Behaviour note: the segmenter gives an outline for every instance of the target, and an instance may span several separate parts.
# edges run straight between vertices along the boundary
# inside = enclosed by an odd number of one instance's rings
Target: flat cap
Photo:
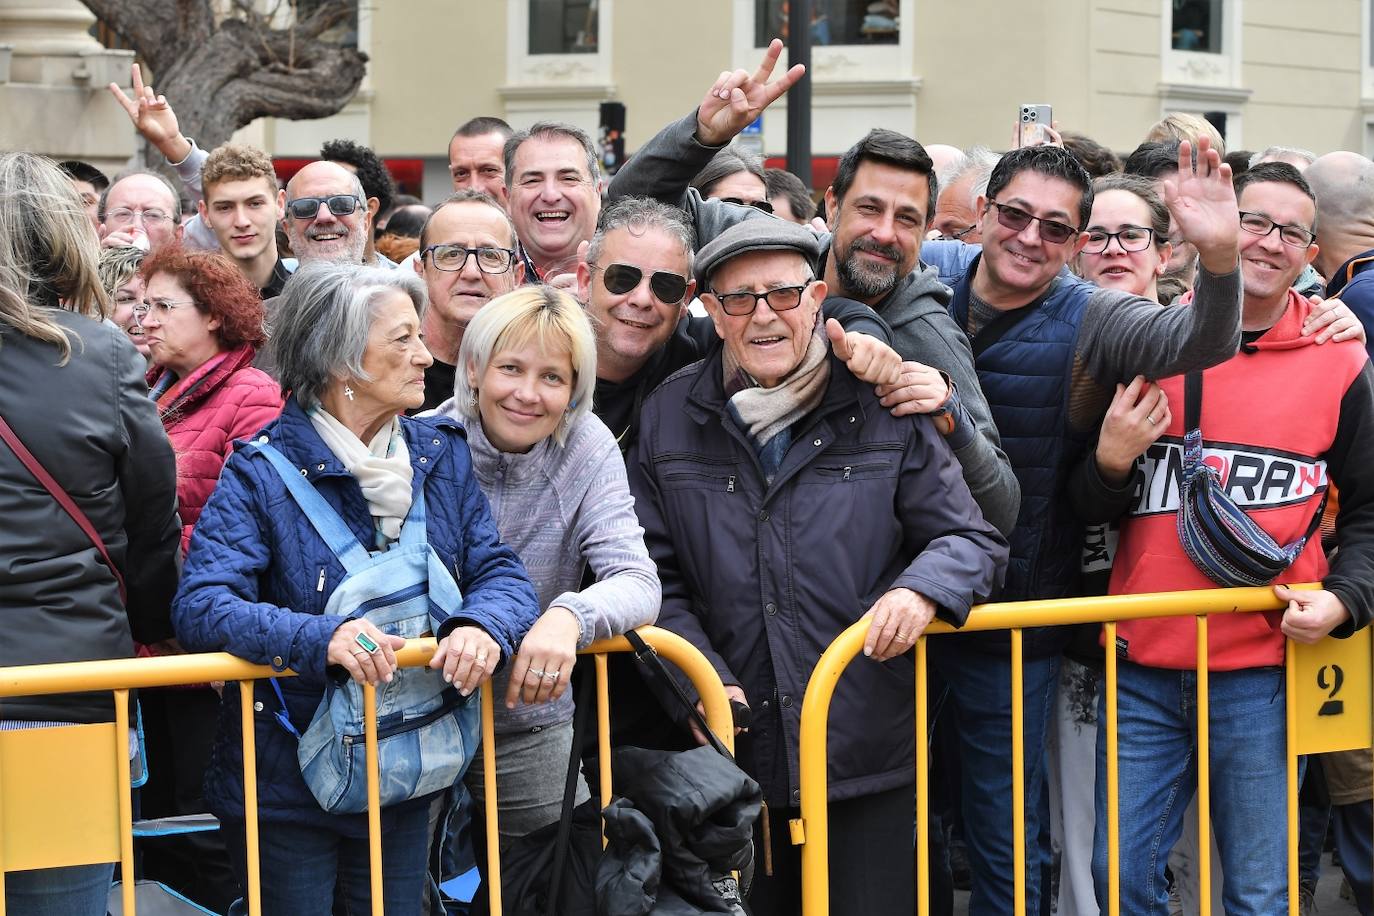
[[[745,220],[729,228],[700,249],[695,257],[695,273],[699,290],[710,290],[710,275],[728,260],[745,253],[764,250],[794,251],[802,256],[814,271],[820,252],[820,244],[814,232],[808,228],[775,217],[760,217]]]

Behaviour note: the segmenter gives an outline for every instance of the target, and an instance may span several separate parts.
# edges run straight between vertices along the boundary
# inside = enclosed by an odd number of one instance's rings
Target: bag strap
[[[317,532],[348,572],[354,573],[368,562],[369,554],[337,512],[312,485],[306,482],[297,468],[270,443],[252,442],[243,447],[249,452],[259,454],[266,458],[282,479],[288,491]]]
[[[679,681],[668,670],[656,651],[644,641],[635,630],[628,630],[624,635],[634,649],[634,655],[650,678],[665,684],[669,687],[691,719],[708,739],[712,747],[723,756],[733,761],[733,755],[715,733],[711,730],[702,714],[688,696]]]
[[[1192,371],[1185,374],[1185,433],[1195,430],[1200,430],[1200,417],[1203,383],[1202,373],[1198,371]]]
[[[110,556],[103,541],[87,516],[28,449],[5,420],[0,416],[0,437],[10,448],[19,460],[78,526],[96,548],[116,580],[121,602],[127,606],[127,591],[123,575]]]
[[[554,857],[544,909],[544,916],[557,916],[557,905],[570,851],[571,827],[576,791],[576,783],[581,761],[581,751],[587,724],[593,704],[592,689],[594,678],[584,677],[578,687],[575,704],[573,736],[567,768],[560,820],[554,848]]]

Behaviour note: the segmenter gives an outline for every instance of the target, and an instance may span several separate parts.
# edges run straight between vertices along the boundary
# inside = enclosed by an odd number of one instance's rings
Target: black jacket
[[[736,914],[743,912],[726,897],[735,889],[727,877],[730,871],[744,868],[752,854],[752,826],[760,811],[760,787],[732,762],[709,746],[678,753],[627,747],[616,752],[616,771],[620,794],[604,811],[608,844],[597,872],[597,908],[601,916],[693,916],[697,914]]]
[[[174,454],[143,379],[146,365],[123,333],[113,325],[55,309],[49,314],[74,337],[70,362],[58,367],[59,350],[0,323],[0,413],[38,460],[87,515],[125,579],[128,591],[127,615],[114,577],[89,539],[3,443],[0,448],[0,616],[6,636],[0,643],[0,666],[132,657],[134,639],[149,643],[172,636],[168,609],[176,584],[180,529],[176,511],[176,474]],[[93,722],[113,719],[113,705],[108,693],[4,700],[0,718],[38,721]]]
[[[927,417],[894,418],[832,355],[830,381],[819,407],[795,426],[793,441],[771,485],[765,485],[755,452],[726,410],[720,351],[670,378],[644,404],[639,443],[628,473],[647,544],[659,570],[664,595],[658,624],[688,639],[709,658],[725,684],[742,687],[755,713],[750,732],[740,743],[740,764],[762,784],[769,804],[798,804],[798,735],[803,694],[815,663],[830,643],[892,587],[908,587],[926,596],[955,624],[963,622],[973,602],[990,593],[1001,580],[1007,557],[1006,540],[979,513],[948,444]],[[829,746],[831,798],[842,799],[879,792],[911,781],[914,761],[913,664],[909,656],[881,663],[858,659],[842,679],[832,707]]]

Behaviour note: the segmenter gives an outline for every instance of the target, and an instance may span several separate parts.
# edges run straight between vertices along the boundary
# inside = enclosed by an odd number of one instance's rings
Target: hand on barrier
[[[1115,485],[1124,484],[1135,465],[1136,459],[1163,434],[1172,420],[1167,396],[1157,384],[1138,376],[1128,385],[1116,384],[1116,391],[1103,423],[1094,457],[1103,478]]]
[[[567,689],[575,662],[576,648],[580,632],[580,624],[572,610],[555,604],[544,612],[525,636],[513,663],[505,699],[507,708],[514,708],[518,700],[531,705],[559,699]]]
[[[845,362],[851,373],[862,382],[878,385],[889,385],[896,382],[903,364],[900,355],[888,345],[869,335],[858,332],[846,332],[836,319],[826,319],[825,329],[835,355]]]
[[[1323,299],[1319,296],[1309,296],[1313,308],[1305,320],[1302,330],[1304,336],[1316,333],[1315,343],[1322,344],[1329,340],[1336,341],[1356,339],[1363,343],[1367,342],[1366,331],[1361,322],[1339,298]]]
[[[384,634],[372,623],[364,619],[352,619],[346,621],[335,630],[327,647],[326,663],[344,667],[356,682],[375,685],[382,682],[390,682],[397,667],[395,650],[405,646],[405,638]]]
[[[747,698],[742,688],[737,685],[725,685],[724,689],[731,703],[732,711],[737,704],[746,711],[750,709]],[[693,735],[698,744],[704,746],[709,743],[707,736],[701,732],[695,721],[690,721],[690,726]],[[697,708],[704,720],[706,716],[704,702],[698,701]],[[733,734],[738,735],[742,732],[748,731],[748,726],[736,725]],[[736,710],[736,722],[740,721],[742,715]]]
[[[446,681],[452,684],[464,696],[469,695],[494,672],[500,658],[500,648],[484,630],[475,626],[459,626],[439,641],[436,651],[429,663],[429,667],[442,670]]]
[[[890,409],[893,415],[898,417],[916,414],[930,413],[944,406],[949,399],[950,389],[945,376],[938,370],[915,361],[905,361],[900,365],[898,377],[894,383],[877,386],[876,391],[882,405]]]
[[[1350,612],[1336,595],[1327,590],[1292,590],[1282,585],[1275,585],[1274,592],[1279,599],[1288,601],[1288,606],[1284,613],[1281,624],[1282,634],[1295,641],[1306,644],[1314,644],[1329,634],[1333,629],[1351,619]]]
[[[728,143],[759,116],[762,111],[799,81],[805,73],[805,67],[799,64],[793,66],[782,76],[770,83],[769,79],[783,49],[781,40],[773,38],[760,65],[753,75],[742,69],[722,72],[698,107],[696,136],[701,143],[708,146],[718,146]]]
[[[935,616],[936,606],[926,597],[913,590],[899,587],[887,591],[863,617],[873,619],[864,642],[864,654],[878,661],[886,661],[909,650]]]

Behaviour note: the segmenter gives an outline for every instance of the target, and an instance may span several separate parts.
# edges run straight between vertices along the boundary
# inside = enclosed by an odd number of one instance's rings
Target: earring
[[[350,386],[346,384],[344,390],[344,394],[347,399],[353,402],[355,394],[354,391]]]
[[[469,399],[469,406],[475,410],[478,406],[478,394],[477,389],[473,389]]]

